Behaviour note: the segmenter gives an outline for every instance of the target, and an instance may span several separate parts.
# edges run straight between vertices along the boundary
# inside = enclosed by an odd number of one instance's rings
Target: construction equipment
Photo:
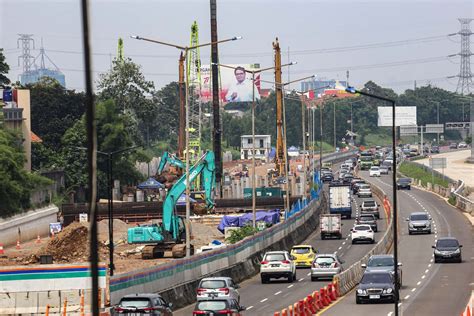
[[[184,257],[185,253],[185,243],[186,229],[190,229],[189,224],[182,218],[177,215],[176,206],[179,198],[186,191],[186,174],[183,174],[170,190],[163,204],[163,219],[160,225],[155,224],[139,226],[128,229],[127,239],[129,244],[145,244],[142,254],[142,259],[149,259],[157,257],[163,257],[165,251],[171,250],[174,258]],[[193,182],[197,177],[202,176],[202,180],[205,190],[205,201],[208,209],[214,207],[212,195],[215,184],[215,170],[214,153],[208,150],[189,170],[189,181]]]
[[[172,154],[168,152],[164,152],[161,158],[159,166],[157,172],[159,174],[161,174],[167,163],[174,166],[178,167],[182,169],[185,169],[185,163],[180,160],[179,158]]]

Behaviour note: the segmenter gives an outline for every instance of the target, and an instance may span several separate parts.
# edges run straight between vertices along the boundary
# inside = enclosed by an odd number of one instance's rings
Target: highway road
[[[310,269],[297,269],[297,281],[290,284],[283,280],[275,280],[268,284],[261,284],[260,275],[257,275],[241,283],[241,287],[239,290],[241,297],[241,305],[246,306],[245,315],[269,315],[276,311],[286,308],[314,291],[328,284],[331,280],[312,282],[310,278]],[[345,261],[343,267],[348,267],[353,263],[361,259],[368,251],[374,247],[374,244],[358,244],[352,245],[349,234],[350,230],[353,226],[354,222],[354,217],[358,216],[361,200],[354,196],[352,220],[343,220],[343,238],[339,240],[334,239],[322,241],[318,229],[301,244],[310,244],[321,253],[332,253],[337,252],[341,259]],[[380,240],[386,230],[386,217],[381,207],[381,218],[378,222],[378,226],[379,230],[376,234],[376,242]],[[174,315],[190,315],[195,305],[191,305],[174,312]]]
[[[459,315],[465,306],[473,288],[474,280],[472,260],[474,255],[473,248],[473,230],[471,225],[459,210],[449,205],[442,199],[431,193],[414,188],[410,190],[398,191],[399,210],[399,261],[403,263],[403,284],[400,294],[401,302],[399,303],[400,315]],[[355,305],[355,292],[351,291],[341,300],[321,315],[327,316],[334,315],[394,315],[394,304],[379,304]],[[453,236],[459,239],[462,245],[463,262],[459,264],[455,263],[442,263],[434,264],[432,246],[436,239],[445,236]],[[426,211],[432,216],[434,230],[431,235],[409,235],[407,224],[404,220],[413,211]],[[391,197],[392,192],[391,177],[385,177],[369,180],[382,188]],[[367,177],[367,172],[361,172],[362,177]]]

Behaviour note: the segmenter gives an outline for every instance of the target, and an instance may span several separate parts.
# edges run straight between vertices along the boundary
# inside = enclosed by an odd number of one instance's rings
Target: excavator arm
[[[179,158],[174,155],[169,153],[170,152],[164,152],[161,158],[160,163],[158,169],[158,174],[161,174],[167,163],[172,164],[170,165],[176,166],[182,169],[185,169],[185,163],[180,160]]]
[[[186,174],[183,174],[169,191],[163,204],[163,229],[173,234],[173,238],[177,239],[179,230],[179,221],[177,216],[174,211],[176,205],[179,198],[186,190]],[[190,168],[189,173],[189,180],[191,184],[198,176],[202,175],[206,194],[206,203],[209,208],[214,205],[212,198],[212,191],[214,187],[215,179],[215,167],[214,154],[212,151],[208,151],[197,161],[195,165]]]

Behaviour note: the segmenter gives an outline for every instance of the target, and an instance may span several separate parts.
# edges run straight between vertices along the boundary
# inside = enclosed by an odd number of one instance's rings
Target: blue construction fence
[[[296,201],[291,207],[289,211],[287,209],[285,212],[285,219],[287,219],[294,215],[305,208],[312,200],[318,200],[323,187],[323,184],[321,180],[320,175],[318,171],[317,170],[314,174],[313,179],[313,186],[310,191],[310,195],[309,198],[305,197],[302,198]]]

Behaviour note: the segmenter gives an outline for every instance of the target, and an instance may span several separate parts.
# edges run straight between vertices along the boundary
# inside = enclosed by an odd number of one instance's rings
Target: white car
[[[262,284],[269,282],[271,278],[287,278],[288,282],[293,282],[296,278],[296,266],[293,260],[296,259],[287,252],[289,251],[274,251],[265,253],[265,254],[261,263],[260,272],[261,280]]]
[[[359,191],[358,189],[357,195],[359,198],[362,197],[372,197],[372,194],[370,186],[371,185],[363,184],[359,186]]]
[[[370,226],[371,225],[363,224],[359,224],[361,225],[356,225],[352,228],[351,233],[352,244],[354,244],[357,242],[362,242],[367,241],[371,243],[375,242],[374,232]]]
[[[197,300],[206,300],[218,298],[219,299],[234,299],[238,302],[240,302],[240,296],[237,290],[240,286],[233,281],[231,277],[210,277],[208,278],[203,278],[200,282],[198,286],[197,293]]]
[[[369,171],[369,176],[371,177],[375,176],[380,177],[381,174],[380,169],[378,166],[372,166]]]
[[[460,142],[457,147],[458,148],[468,148],[468,146],[466,142]]]

